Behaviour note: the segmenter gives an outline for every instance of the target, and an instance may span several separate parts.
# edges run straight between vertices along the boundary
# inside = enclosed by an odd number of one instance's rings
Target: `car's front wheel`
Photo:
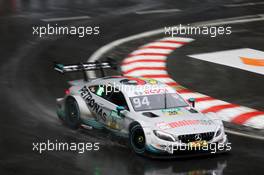
[[[145,153],[146,148],[146,144],[145,135],[142,127],[138,124],[137,124],[133,126],[130,131],[129,138],[129,142],[131,147],[135,153],[140,154],[141,154],[141,155]]]
[[[66,99],[65,106],[65,121],[66,125],[72,129],[78,129],[80,126],[80,113],[77,101],[74,98],[70,97]]]

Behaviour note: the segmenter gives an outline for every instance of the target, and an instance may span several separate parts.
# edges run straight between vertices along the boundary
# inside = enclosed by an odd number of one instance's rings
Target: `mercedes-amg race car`
[[[55,64],[54,69],[62,73],[80,71],[84,71],[84,80],[76,80],[70,82],[71,86],[66,92],[64,98],[57,98],[57,114],[70,128],[76,129],[82,126],[89,126],[90,128],[105,129],[127,139],[133,151],[138,154],[145,154],[149,153],[156,154],[164,154],[171,155],[180,152],[210,152],[212,148],[217,152],[227,151],[228,146],[227,137],[225,133],[222,121],[213,113],[203,114],[195,109],[195,99],[184,100],[176,90],[171,87],[156,80],[138,77],[114,76],[104,76],[101,78],[88,79],[85,73],[90,70],[104,70],[112,67],[111,62],[96,62],[94,63],[89,63],[70,65]],[[222,149],[219,149],[219,145],[222,145]]]

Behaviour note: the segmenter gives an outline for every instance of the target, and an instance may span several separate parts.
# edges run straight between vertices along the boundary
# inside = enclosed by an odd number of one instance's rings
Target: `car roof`
[[[153,79],[140,77],[119,76],[106,76],[108,77],[98,78],[94,79],[89,82],[94,85],[96,84],[101,85],[110,85],[124,93],[126,96],[131,97],[145,95],[161,94],[166,92],[167,93],[173,93],[177,92],[171,87],[159,81]]]

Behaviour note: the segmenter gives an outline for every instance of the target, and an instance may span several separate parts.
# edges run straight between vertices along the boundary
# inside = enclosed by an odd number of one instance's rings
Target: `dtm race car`
[[[223,152],[227,151],[227,137],[225,133],[222,121],[213,113],[203,114],[195,109],[195,99],[184,100],[175,89],[167,85],[156,80],[138,77],[116,76],[104,76],[104,70],[115,67],[109,60],[104,62],[93,62],[81,64],[66,65],[60,64],[55,64],[54,69],[61,73],[83,71],[85,79],[81,80],[70,81],[71,86],[66,92],[64,98],[57,98],[57,114],[60,119],[64,121],[67,126],[73,129],[77,129],[81,126],[87,126],[91,128],[104,129],[127,139],[129,144],[134,152],[141,155],[148,154],[146,153],[172,155],[179,152],[207,152],[212,149],[211,145],[217,146],[222,145],[222,149],[217,149],[217,152]],[[86,72],[91,70],[101,70],[102,76],[101,78],[88,79]]]

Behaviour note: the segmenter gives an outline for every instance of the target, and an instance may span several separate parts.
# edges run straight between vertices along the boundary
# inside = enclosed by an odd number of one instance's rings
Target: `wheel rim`
[[[67,107],[68,111],[68,117],[71,122],[75,122],[78,121],[79,112],[76,106],[76,103],[73,101],[71,101],[68,105]]]
[[[145,138],[144,133],[142,129],[136,129],[133,133],[132,138],[132,142],[134,146],[137,150],[141,151],[145,149]]]

